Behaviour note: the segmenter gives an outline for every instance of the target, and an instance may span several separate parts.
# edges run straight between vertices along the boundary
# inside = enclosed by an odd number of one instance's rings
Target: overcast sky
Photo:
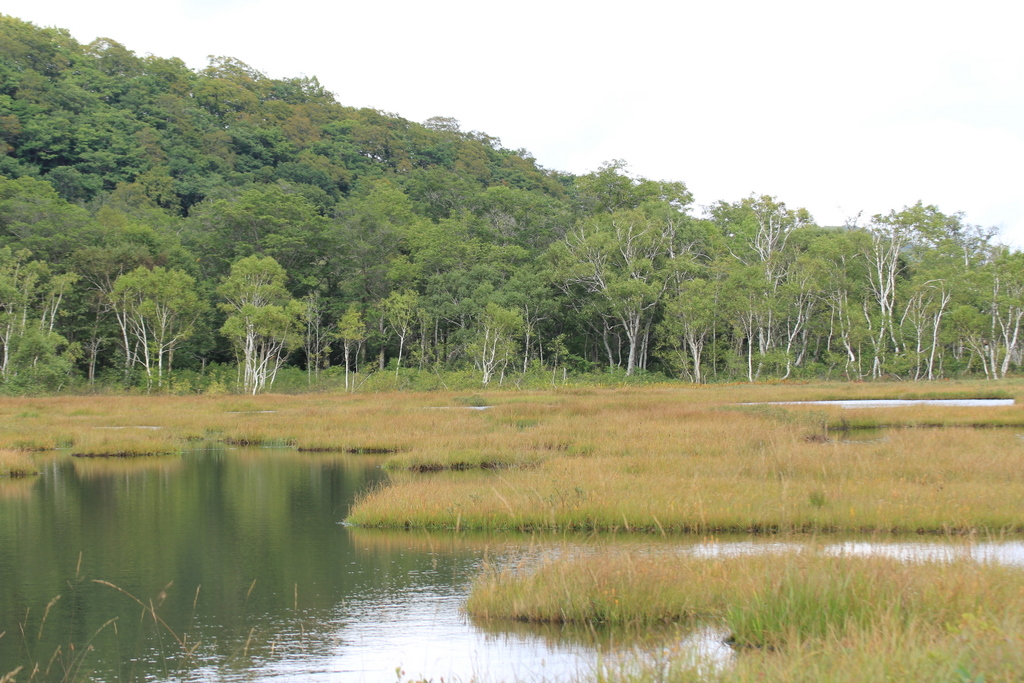
[[[521,0],[512,4],[459,0],[369,2],[292,0],[165,0],[152,4],[129,0],[3,0],[0,11],[40,25],[66,28],[83,44],[103,35],[139,53],[181,57],[192,68],[204,67],[210,54],[232,56],[273,77],[314,75],[346,105],[372,107],[418,121],[437,115],[457,118],[464,128],[500,137],[506,147],[528,149],[543,167],[584,174],[610,159],[625,159],[633,173],[651,178],[685,181],[700,204],[741,198],[752,193],[774,195],[792,207],[807,207],[820,224],[838,224],[861,211],[865,218],[923,200],[948,213],[963,211],[969,223],[1002,227],[1002,240],[1024,248],[1024,42],[1020,38],[1024,5],[1006,0],[980,0],[973,2],[874,0],[843,4],[793,0],[722,0],[614,3],[570,0]]]

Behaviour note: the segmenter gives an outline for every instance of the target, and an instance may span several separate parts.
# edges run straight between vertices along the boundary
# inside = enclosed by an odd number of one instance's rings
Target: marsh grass
[[[459,471],[479,469],[484,470],[531,467],[537,466],[543,459],[543,453],[537,452],[507,451],[498,448],[484,446],[478,450],[472,449],[439,450],[435,449],[418,449],[414,452],[401,454],[388,460],[385,467],[390,470],[408,470],[416,472],[435,472],[445,470]]]
[[[127,458],[172,454],[180,451],[180,444],[175,437],[157,430],[126,427],[125,428],[99,429],[84,432],[76,438],[71,455],[80,458],[112,457]]]
[[[0,449],[67,448],[81,455],[175,453],[222,444],[292,447],[326,458],[338,454],[366,458],[386,454],[392,484],[362,498],[348,521],[373,526],[510,530],[584,530],[678,533],[817,531],[1024,531],[1024,514],[1017,503],[1024,498],[1024,442],[1010,430],[962,428],[894,430],[885,441],[852,444],[814,438],[840,419],[868,424],[898,418],[905,424],[952,422],[1024,423],[1024,407],[961,410],[928,406],[859,413],[802,406],[742,407],[738,403],[755,401],[871,397],[993,395],[989,383],[852,384],[558,389],[545,392],[513,392],[226,396],[64,397],[41,399],[0,399]],[[1013,396],[1024,394],[1021,382],[1004,382],[994,391]]]
[[[814,638],[839,637],[884,626],[901,629],[917,622],[945,627],[969,620],[995,623],[1011,616],[1024,620],[1024,570],[953,555],[950,559],[848,555],[810,544],[796,550],[758,552],[711,558],[693,554],[642,553],[615,550],[545,561],[540,564],[489,570],[474,582],[466,608],[473,617],[543,622],[569,622],[618,627],[677,622],[712,623],[726,627],[737,647],[780,648]]]
[[[482,424],[461,423],[459,431],[430,437],[393,461],[396,466],[463,461],[457,443],[473,443],[482,454],[513,443],[504,453],[527,455],[531,467],[464,473],[458,477],[414,478],[393,473],[391,485],[372,492],[357,503],[348,521],[361,525],[485,529],[638,531],[652,533],[801,532],[917,532],[1024,531],[1024,514],[1016,502],[1024,498],[1024,442],[1011,430],[951,427],[940,430],[894,429],[884,441],[839,444],[835,439],[807,440],[828,417],[821,411],[735,410],[720,400],[725,391],[700,390],[684,393],[653,390],[594,393],[586,396],[558,395],[558,403],[541,411],[532,405],[527,416],[537,423],[525,429],[514,427],[516,406],[504,406],[505,413],[481,414]],[[913,420],[948,407],[914,409]],[[701,396],[720,401],[696,402]]]
[[[801,550],[715,558],[610,551],[484,572],[474,583],[465,609],[476,620],[492,623],[498,620],[586,625],[601,629],[642,630],[674,623],[686,631],[710,626],[726,633],[738,655],[730,666],[713,669],[680,656],[660,666],[649,659],[639,666],[604,671],[599,680],[891,680],[893,672],[903,672],[902,680],[961,680],[959,674],[986,675],[985,680],[1017,680],[1024,657],[1024,571],[954,556],[951,561],[915,558],[846,556],[809,545]]]
[[[0,450],[0,477],[25,477],[31,475],[38,474],[38,469],[34,461],[30,456],[23,452],[15,450]]]
[[[544,392],[425,393],[232,397],[116,396],[0,400],[0,456],[44,462],[61,454],[24,452],[73,444],[74,453],[185,453],[175,457],[75,460],[75,469],[87,476],[175,467],[194,450],[244,443],[293,446],[304,453],[247,452],[245,457],[292,457],[350,467],[386,464],[389,482],[366,493],[352,509],[348,522],[371,527],[502,531],[524,530],[575,536],[585,530],[668,543],[677,534],[840,532],[966,534],[1024,533],[1024,442],[1012,430],[965,427],[1024,423],[1024,407],[955,409],[934,406],[856,411],[803,406],[737,408],[743,402],[818,399],[992,396],[992,386],[980,382],[919,385],[787,385],[562,389]],[[605,671],[608,680],[861,680],[852,671],[871,679],[928,680],[1020,680],[1023,623],[1019,572],[977,563],[902,563],[882,558],[835,557],[815,550],[769,558],[757,556],[703,560],[656,552],[649,557],[602,547],[575,559],[533,550],[531,537],[511,535],[537,562],[483,576],[471,599],[473,613],[594,628],[722,627],[732,633],[741,655],[726,673],[671,659],[668,669]],[[890,430],[882,441],[839,443],[835,428],[883,424],[909,427]],[[366,547],[411,542],[397,531],[376,535],[364,529],[357,532]],[[464,537],[466,547],[502,550],[484,534]],[[996,391],[1020,399],[1024,383],[1000,382]],[[445,534],[434,534],[426,544],[446,549]],[[912,427],[943,424],[942,430]]]

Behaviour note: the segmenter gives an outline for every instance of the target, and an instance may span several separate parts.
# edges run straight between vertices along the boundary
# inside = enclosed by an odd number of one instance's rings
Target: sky
[[[166,0],[152,4],[129,0],[3,0],[0,11],[38,25],[65,28],[81,43],[109,37],[141,55],[182,58],[192,69],[205,67],[208,55],[232,56],[272,77],[315,76],[344,105],[374,108],[420,122],[437,115],[458,118],[463,128],[499,137],[505,147],[528,150],[543,167],[582,175],[613,159],[624,159],[635,176],[686,182],[698,206],[765,194],[810,211],[820,225],[839,225],[860,214],[859,223],[921,200],[947,213],[963,212],[968,223],[1000,228],[1000,240],[1024,249],[1024,43],[1019,37],[1024,5],[1013,1],[875,0],[839,4],[810,0],[634,1],[630,4],[572,0],[520,0],[511,4],[458,0],[368,2],[291,0]]]

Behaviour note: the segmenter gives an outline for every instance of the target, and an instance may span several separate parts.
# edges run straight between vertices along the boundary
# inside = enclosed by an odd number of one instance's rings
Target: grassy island
[[[590,552],[545,552],[526,564],[485,569],[472,588],[466,610],[481,625],[522,622],[577,625],[592,631],[652,635],[662,659],[608,663],[593,675],[604,680],[1018,680],[1024,649],[1024,571],[970,554],[977,540],[1015,538],[1024,532],[1024,404],[1024,384],[1009,382],[792,384],[620,387],[569,387],[548,391],[521,391],[225,396],[107,396],[0,399],[0,465],[14,477],[38,472],[57,449],[81,457],[75,468],[170,467],[180,452],[235,444],[293,449],[298,457],[313,459],[371,459],[386,469],[387,480],[359,498],[345,519],[369,540],[410,529],[554,534],[591,541]],[[964,553],[941,559],[836,553],[836,542],[854,533],[888,539],[942,537]],[[665,552],[673,539],[714,538],[721,534],[754,534],[766,552],[707,555]],[[789,403],[815,400],[1011,398],[1014,404],[991,407],[932,405],[857,408]],[[710,629],[733,647],[730,662],[713,665],[673,651],[670,644],[695,629]],[[632,539],[601,546],[601,538]]]

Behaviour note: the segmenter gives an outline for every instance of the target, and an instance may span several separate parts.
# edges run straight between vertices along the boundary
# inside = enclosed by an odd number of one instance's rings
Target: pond
[[[834,406],[846,409],[905,407],[921,405],[948,407],[993,407],[1014,405],[1014,399],[991,398],[987,399],[861,399],[839,400],[795,401],[750,403],[745,403],[740,405],[811,405]]]
[[[477,624],[460,612],[470,582],[485,563],[529,562],[566,553],[600,552],[603,545],[575,537],[542,539],[523,537],[371,531],[341,524],[357,495],[385,478],[374,456],[297,453],[290,449],[216,449],[165,457],[127,459],[79,459],[65,454],[48,457],[41,477],[0,481],[0,654],[0,677],[20,666],[41,666],[40,680],[91,678],[104,681],[281,679],[331,681],[391,681],[424,678],[467,681],[567,681],[594,671],[596,666],[634,655],[632,649],[586,633],[516,624]],[[904,557],[979,557],[1016,564],[1024,562],[1024,548],[1017,542],[960,546],[922,541],[878,544],[855,540],[830,543],[836,553],[884,552]],[[768,539],[756,540],[628,539],[642,552],[663,553],[667,562],[682,552],[707,557],[788,549],[795,544]],[[682,635],[674,645],[722,663],[732,656],[720,633],[700,631]]]
[[[19,666],[52,667],[43,680],[61,679],[64,671],[101,680],[250,680],[257,677],[351,681],[396,680],[396,667],[412,676],[467,680],[493,672],[524,678],[565,679],[589,669],[596,651],[575,641],[521,633],[489,633],[472,626],[460,611],[470,580],[491,548],[487,539],[462,544],[448,535],[374,533],[341,525],[356,495],[385,476],[370,457],[300,454],[288,449],[233,449],[192,452],[172,457],[124,459],[79,459],[64,455],[51,457],[40,478],[0,481],[0,655],[0,677]],[[195,647],[192,658],[181,654]]]

